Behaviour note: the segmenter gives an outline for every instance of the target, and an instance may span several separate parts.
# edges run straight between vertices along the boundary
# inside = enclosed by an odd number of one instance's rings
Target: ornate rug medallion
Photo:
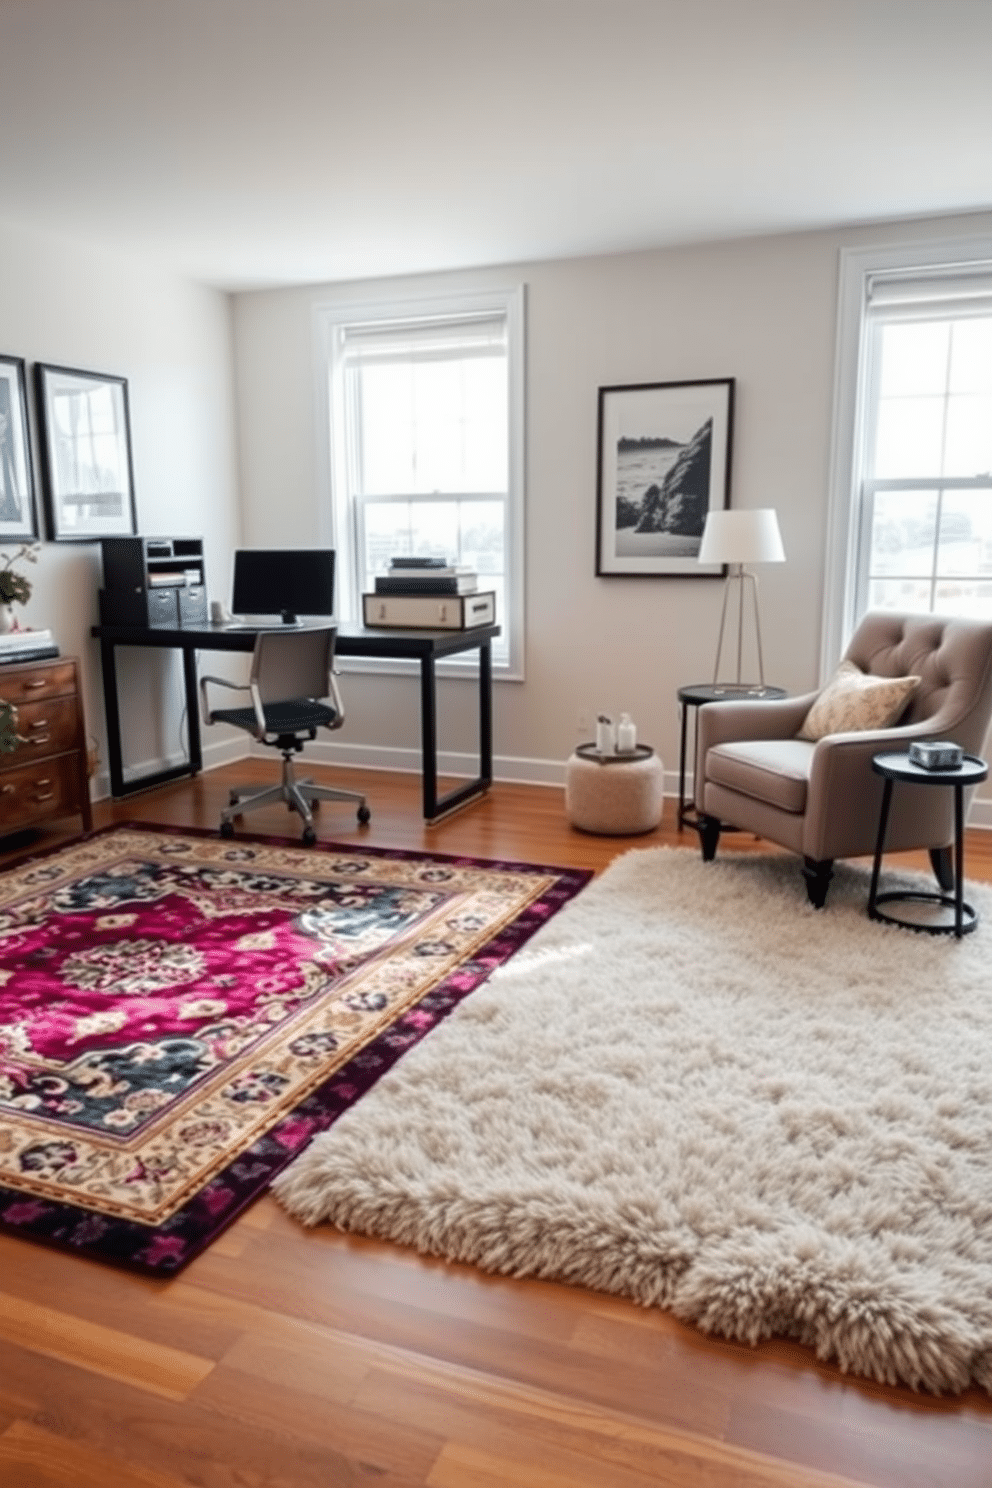
[[[131,826],[111,829],[0,874],[0,1224],[13,1231],[150,1271],[177,1270],[209,1242],[289,1161],[587,881],[587,872],[351,847],[301,848],[270,839],[227,841],[208,834]]]

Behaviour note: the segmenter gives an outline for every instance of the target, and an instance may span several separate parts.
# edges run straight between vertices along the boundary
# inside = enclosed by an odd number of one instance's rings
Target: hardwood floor
[[[849,1379],[800,1348],[779,1341],[754,1349],[713,1341],[659,1312],[568,1286],[488,1277],[472,1268],[427,1260],[400,1248],[301,1228],[266,1195],[174,1281],[154,1282],[0,1235],[0,1485],[4,1488],[371,1488],[851,1488],[991,1488],[992,1400],[978,1392],[943,1401]],[[577,834],[564,820],[560,790],[502,785],[435,828],[421,823],[416,777],[340,771],[322,775],[369,790],[373,823],[360,830],[350,811],[325,805],[318,820],[321,838],[603,869],[618,852],[659,843],[697,849],[694,833],[675,834],[672,801],[661,829],[645,837],[606,840]],[[119,804],[96,806],[96,825],[131,819],[213,827],[231,781],[271,777],[265,763],[217,771]],[[967,876],[992,881],[992,833],[971,832],[967,844]],[[31,842],[10,843],[0,862],[74,834],[71,822]],[[286,811],[276,807],[251,819],[251,830],[287,832]],[[725,840],[720,852],[768,848],[744,837]]]

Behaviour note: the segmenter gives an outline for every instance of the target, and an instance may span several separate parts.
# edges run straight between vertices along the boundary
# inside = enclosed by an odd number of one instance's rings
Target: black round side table
[[[693,802],[685,799],[687,724],[688,708],[697,709],[706,704],[721,701],[765,700],[785,698],[787,694],[784,688],[756,683],[691,683],[678,688],[677,693],[681,713],[679,783],[677,818],[677,828],[680,833],[684,825],[698,827]],[[698,710],[694,717],[693,758],[698,731]]]
[[[905,928],[932,934],[952,933],[958,938],[974,930],[978,922],[977,913],[963,898],[963,848],[964,844],[963,793],[965,788],[976,785],[988,777],[988,764],[977,756],[965,754],[959,767],[941,769],[927,769],[914,763],[906,751],[880,753],[872,758],[872,769],[885,779],[868,906],[869,917]],[[894,782],[906,784],[953,787],[955,796],[954,895],[934,891],[898,890],[878,894],[877,889]],[[912,921],[880,910],[878,904],[902,901],[933,903],[954,910],[953,921],[935,922]]]

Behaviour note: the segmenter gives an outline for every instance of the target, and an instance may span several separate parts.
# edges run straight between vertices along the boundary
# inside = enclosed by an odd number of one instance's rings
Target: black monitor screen
[[[334,549],[303,550],[270,550],[248,549],[235,551],[232,605],[233,611],[238,615],[280,616],[285,623],[295,623],[299,615],[328,616],[333,615],[334,595]]]

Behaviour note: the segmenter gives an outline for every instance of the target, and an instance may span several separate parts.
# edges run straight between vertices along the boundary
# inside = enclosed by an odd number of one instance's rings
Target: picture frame
[[[37,537],[37,515],[27,402],[25,363],[23,358],[0,355],[0,542],[31,540]]]
[[[598,448],[596,576],[645,577],[725,577],[725,565],[700,565],[697,557],[707,512],[729,506],[735,379],[726,378],[599,387],[598,401]]]
[[[127,378],[37,362],[34,367],[39,421],[39,434],[49,536],[55,542],[93,542],[105,537],[134,535],[137,529],[132,460]]]

